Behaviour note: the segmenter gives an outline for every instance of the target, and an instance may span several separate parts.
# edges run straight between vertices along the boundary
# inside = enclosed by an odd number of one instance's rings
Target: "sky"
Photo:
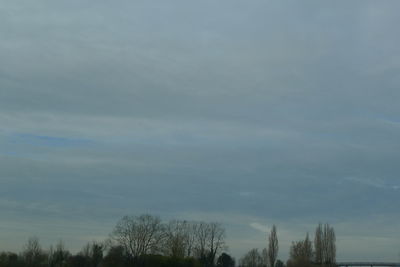
[[[238,259],[250,249],[266,247],[267,233],[275,223],[280,244],[279,258],[286,260],[291,242],[313,234],[318,222],[328,223],[336,229],[337,260],[400,261],[400,163],[400,90],[399,1],[298,1],[224,0],[118,1],[60,0],[18,1],[2,0],[0,7],[0,250],[19,251],[29,237],[37,236],[45,248],[62,239],[70,250],[79,251],[88,240],[106,240],[120,218],[126,215],[155,214],[165,220],[178,219],[221,222],[226,229],[229,252]]]

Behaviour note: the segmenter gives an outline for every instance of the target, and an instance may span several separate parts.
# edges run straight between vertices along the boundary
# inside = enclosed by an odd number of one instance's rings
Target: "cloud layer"
[[[398,172],[400,122],[398,100],[400,96],[398,71],[400,66],[397,27],[399,23],[397,2],[358,1],[342,3],[322,3],[314,0],[303,4],[260,1],[256,1],[144,2],[121,1],[118,5],[103,1],[20,2],[6,1],[0,4],[1,61],[0,68],[0,219],[5,222],[0,231],[10,249],[17,249],[29,235],[38,234],[46,244],[63,237],[76,250],[83,245],[82,237],[102,238],[109,233],[117,220],[125,214],[148,212],[158,214],[165,218],[186,216],[190,219],[221,220],[226,224],[232,253],[238,257],[253,246],[263,246],[266,235],[256,231],[263,225],[277,224],[283,237],[281,258],[287,257],[290,241],[303,236],[320,221],[331,223],[337,230],[340,259],[378,259],[397,260],[400,235],[394,223],[398,218],[399,189]],[[367,225],[382,231],[370,236],[370,229]],[[379,242],[379,250],[372,251],[371,244]]]

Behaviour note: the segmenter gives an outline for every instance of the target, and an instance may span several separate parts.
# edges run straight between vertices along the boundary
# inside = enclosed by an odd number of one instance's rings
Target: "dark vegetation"
[[[311,241],[307,232],[305,239],[293,242],[290,249],[290,257],[286,264],[287,267],[330,267],[335,266],[336,258],[336,250],[334,229],[328,224],[323,225],[319,224],[316,229],[315,233],[314,242]],[[260,253],[256,248],[252,249],[241,258],[239,262],[239,267],[283,267],[285,264],[281,261],[276,259],[278,248],[278,240],[276,234],[276,228],[273,227],[268,238],[268,249],[264,248]]]
[[[164,223],[158,217],[149,215],[125,216],[117,224],[109,239],[103,242],[90,242],[79,252],[73,255],[65,247],[62,241],[46,250],[41,247],[38,238],[33,237],[28,240],[19,254],[11,252],[0,252],[0,267],[172,267],[236,267],[234,258],[225,252],[225,229],[218,223],[193,222],[174,220]],[[317,228],[313,246],[307,233],[305,240],[293,242],[290,253],[290,258],[287,263],[287,267],[333,266],[335,261],[335,238],[333,229],[328,225],[319,224]],[[277,258],[279,248],[278,243],[277,230],[274,225],[267,239],[269,244],[260,254],[257,249],[253,249],[240,259],[239,266],[246,267],[282,267],[286,265]]]

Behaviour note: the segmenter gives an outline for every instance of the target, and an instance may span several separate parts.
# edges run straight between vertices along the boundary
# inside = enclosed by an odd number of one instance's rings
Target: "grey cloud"
[[[93,236],[102,236],[118,217],[128,213],[153,212],[166,216],[191,214],[192,218],[225,219],[233,238],[251,245],[252,230],[234,231],[253,223],[281,222],[288,236],[299,237],[298,232],[311,229],[297,225],[331,220],[346,235],[371,216],[387,216],[396,220],[398,197],[398,113],[398,69],[397,2],[360,1],[323,3],[319,1],[297,2],[224,1],[122,2],[116,5],[106,1],[16,2],[0,3],[1,62],[0,69],[0,181],[2,216],[10,221],[32,221],[55,227],[57,220],[69,218],[65,225],[74,225],[80,221],[98,221],[102,226]],[[91,145],[75,144],[62,147],[54,145],[56,140],[86,140]],[[343,258],[360,255],[346,238],[348,253],[342,251]],[[67,234],[76,248],[81,241],[72,226]],[[48,136],[47,142],[38,142],[34,137]],[[26,231],[43,229],[22,224]],[[248,247],[235,247],[235,253],[242,253]],[[376,220],[374,227],[384,226],[386,222]],[[369,229],[361,229],[355,240],[366,233]],[[393,255],[385,254],[385,258],[393,260]],[[387,232],[397,234],[389,226]],[[20,136],[32,136],[28,141]]]

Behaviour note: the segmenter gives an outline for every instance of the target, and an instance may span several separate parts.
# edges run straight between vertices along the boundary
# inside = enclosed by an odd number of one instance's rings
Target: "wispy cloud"
[[[271,228],[270,226],[261,224],[256,222],[252,222],[254,223],[250,223],[250,226],[254,229],[255,229],[264,233],[269,233]]]
[[[384,180],[380,179],[359,178],[356,177],[345,177],[344,180],[359,184],[366,185],[372,187],[381,189],[398,190],[400,189],[400,186],[398,185],[390,185],[386,183],[385,182]]]
[[[400,137],[398,100],[400,96],[398,73],[400,59],[398,27],[400,2],[366,1],[328,2],[316,1],[311,4],[259,1],[124,1],[114,4],[107,1],[54,1],[50,4],[21,0],[0,3],[0,189],[0,206],[8,212],[2,219],[15,220],[30,234],[45,233],[45,225],[68,218],[66,222],[53,225],[54,234],[59,229],[80,250],[82,231],[74,234],[72,225],[84,220],[100,223],[115,221],[125,214],[147,212],[193,220],[220,221],[229,227],[227,231],[237,243],[236,257],[255,244],[265,244],[265,232],[271,224],[278,224],[284,251],[288,252],[291,240],[302,238],[319,220],[337,224],[348,220],[352,223],[337,229],[349,236],[359,228],[358,236],[366,235],[372,229],[385,229],[394,237],[400,238],[398,230],[379,220],[371,227],[359,227],[373,216],[386,216],[398,222]],[[375,254],[393,260],[392,244],[382,242]],[[21,232],[1,228],[0,235],[7,234],[4,245]],[[338,251],[338,256],[360,252],[353,246],[346,246],[346,250]],[[89,236],[107,235],[96,232]]]
[[[78,147],[93,145],[93,141],[86,139],[78,139],[61,137],[38,135],[27,133],[17,133],[19,134],[14,134],[9,137],[9,142],[16,144],[27,144],[37,146],[60,147]]]

